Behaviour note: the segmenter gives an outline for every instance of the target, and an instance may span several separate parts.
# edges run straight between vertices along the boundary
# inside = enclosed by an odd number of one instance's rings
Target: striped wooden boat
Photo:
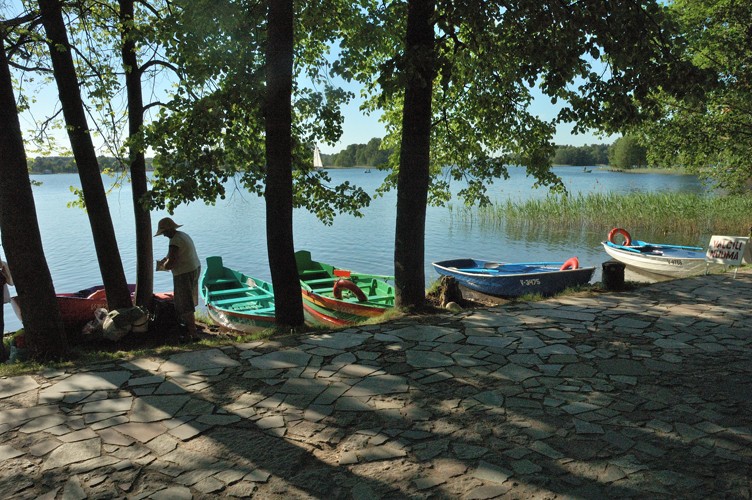
[[[222,257],[218,256],[211,256],[206,259],[207,266],[201,277],[200,284],[200,294],[207,307],[209,315],[215,323],[226,329],[243,333],[252,333],[275,327],[275,312],[273,288],[270,283],[246,275],[223,266]]]
[[[310,252],[304,250],[295,253],[306,318],[310,321],[330,326],[343,326],[352,325],[380,315],[394,307],[394,287],[386,282],[394,277],[364,274],[340,269],[328,264],[312,261]]]

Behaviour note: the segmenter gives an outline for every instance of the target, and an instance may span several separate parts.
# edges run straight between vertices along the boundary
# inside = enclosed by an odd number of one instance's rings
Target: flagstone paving
[[[665,282],[627,293],[605,293],[595,297],[570,297],[352,328],[344,331],[247,343],[168,356],[92,365],[85,368],[0,379],[0,497],[4,499],[198,499],[202,498],[313,499],[546,499],[751,499],[752,487],[752,272],[742,271],[735,280],[728,274]]]

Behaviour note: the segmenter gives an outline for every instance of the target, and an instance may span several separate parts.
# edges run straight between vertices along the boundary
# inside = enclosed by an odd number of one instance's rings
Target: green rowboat
[[[207,306],[209,315],[215,323],[226,329],[246,333],[252,333],[274,327],[275,323],[275,308],[273,288],[270,283],[246,275],[223,266],[222,257],[218,256],[211,256],[206,259],[207,266],[200,279],[200,292],[203,300]]]
[[[341,326],[352,325],[380,315],[394,307],[394,287],[386,282],[395,278],[388,276],[372,275],[339,269],[331,265],[313,261],[310,252],[303,250],[295,253],[304,307],[307,320],[330,326]]]

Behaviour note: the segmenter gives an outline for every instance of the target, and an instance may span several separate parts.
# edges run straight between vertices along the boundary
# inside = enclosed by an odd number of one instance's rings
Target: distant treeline
[[[348,167],[363,166],[374,167],[387,162],[392,149],[380,150],[381,139],[373,138],[366,144],[351,144],[338,153],[329,155],[321,154],[322,162],[325,166]],[[609,144],[595,144],[578,147],[568,145],[558,146],[552,164],[559,165],[586,166],[603,165],[609,165]]]
[[[562,146],[558,146],[553,160],[553,164],[558,165],[586,166],[603,165],[609,164],[609,151],[610,145],[606,144],[594,144],[592,145],[586,145],[578,147],[568,145]]]
[[[50,156],[46,157],[27,158],[27,164],[32,174],[59,173],[77,173],[78,171],[74,158],[70,157]],[[100,171],[107,169],[116,170],[122,167],[116,158],[111,157],[99,156],[98,161]],[[146,166],[147,170],[152,170],[152,158],[146,158]]]
[[[375,167],[388,161],[388,157],[392,152],[392,148],[384,150],[380,149],[381,142],[381,138],[373,138],[366,144],[350,144],[347,148],[336,154],[328,155],[322,154],[322,163],[326,166],[349,167],[362,166]]]

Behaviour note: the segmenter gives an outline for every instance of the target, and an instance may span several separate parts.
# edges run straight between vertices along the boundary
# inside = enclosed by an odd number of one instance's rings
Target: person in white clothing
[[[200,272],[200,264],[194,243],[189,235],[176,229],[183,226],[177,224],[170,218],[164,218],[159,221],[156,236],[163,235],[169,238],[169,246],[168,255],[159,262],[164,268],[171,271],[173,275],[173,291],[175,308],[181,320],[187,327],[189,336],[194,340],[197,336],[194,312],[198,302],[198,280]]]
[[[3,298],[2,305],[0,305],[0,360],[5,360],[5,349],[2,341],[4,332],[4,304],[10,302],[10,294],[8,286],[14,286],[10,270],[6,262],[0,260],[0,284],[3,290]]]

